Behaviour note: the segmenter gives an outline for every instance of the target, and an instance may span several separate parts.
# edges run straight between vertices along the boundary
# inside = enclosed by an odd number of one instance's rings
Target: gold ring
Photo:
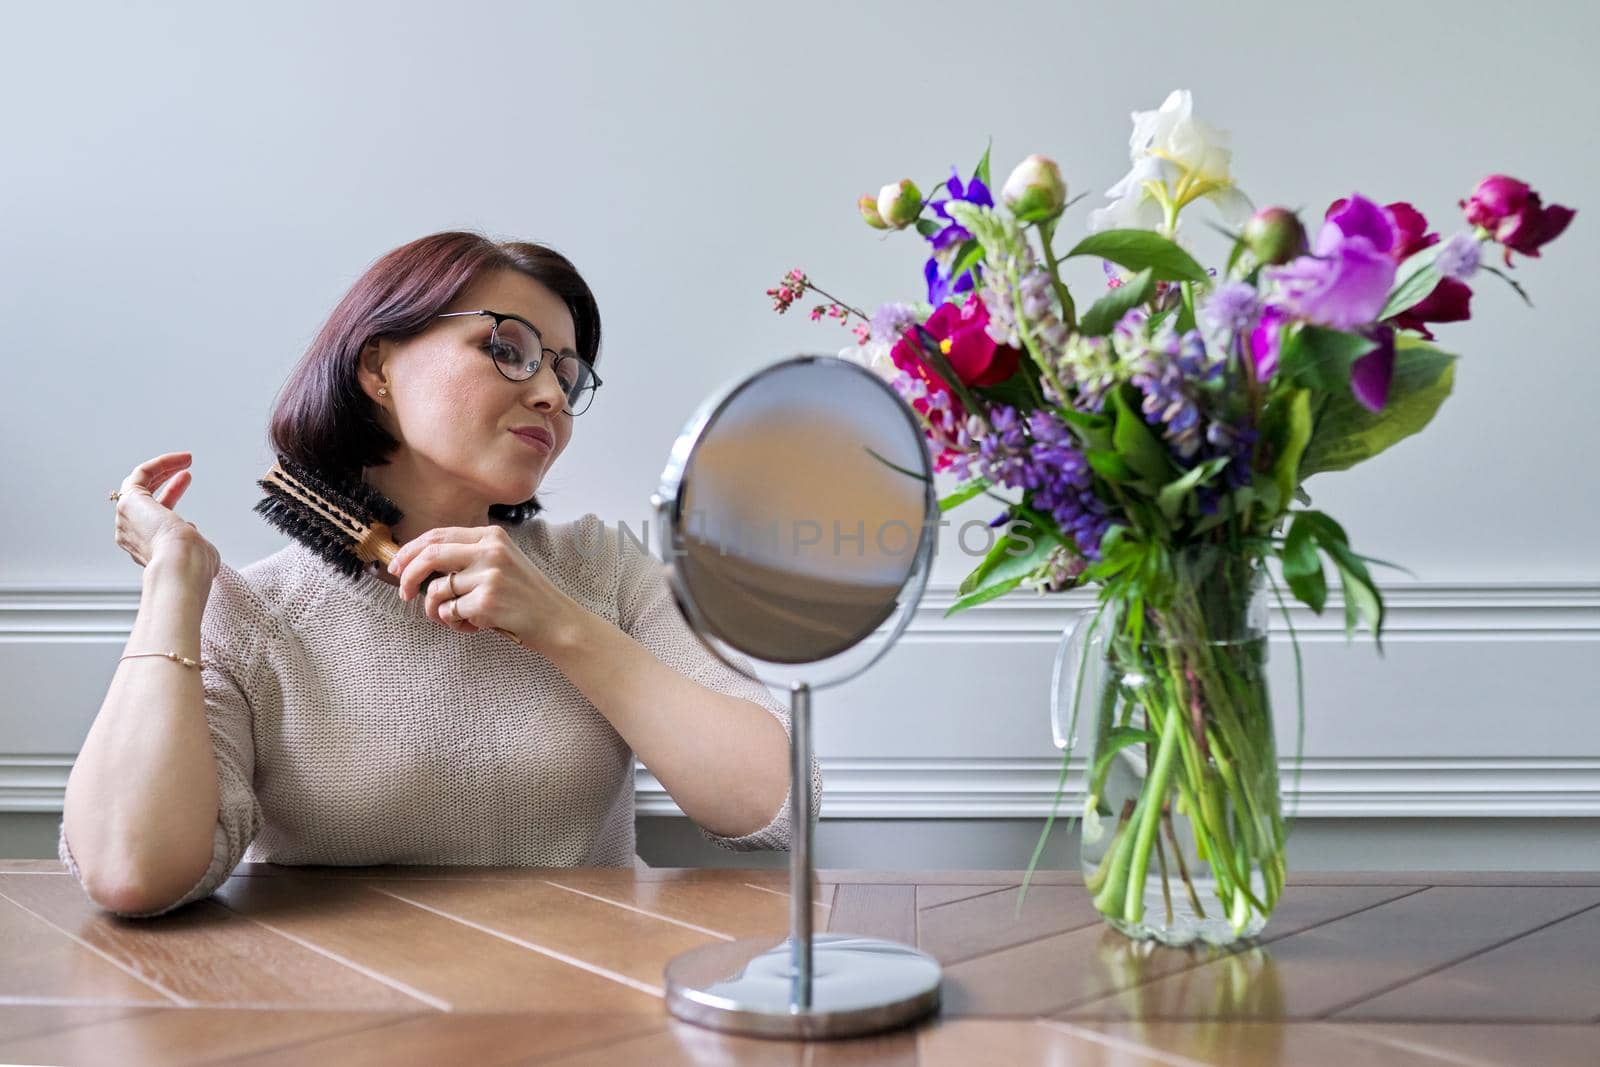
[[[117,501],[122,494],[120,490],[114,490],[109,494],[108,499],[112,501]]]
[[[455,588],[454,583],[455,572],[449,572],[448,577],[448,584],[452,595],[452,599],[457,599],[460,595]]]

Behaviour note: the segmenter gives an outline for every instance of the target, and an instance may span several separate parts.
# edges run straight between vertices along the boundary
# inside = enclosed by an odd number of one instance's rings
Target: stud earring
[[[381,386],[377,393],[381,396],[387,396],[388,392],[387,388]]]

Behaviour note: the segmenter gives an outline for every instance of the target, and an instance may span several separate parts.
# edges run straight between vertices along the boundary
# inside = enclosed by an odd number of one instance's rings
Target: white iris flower
[[[1157,111],[1132,112],[1133,132],[1130,138],[1131,170],[1105,194],[1114,202],[1089,214],[1088,227],[1091,231],[1119,228],[1156,229],[1175,225],[1179,210],[1200,197],[1213,201],[1228,224],[1241,225],[1253,210],[1250,200],[1235,186],[1230,171],[1229,134],[1193,116],[1193,101],[1189,90],[1174,90]]]

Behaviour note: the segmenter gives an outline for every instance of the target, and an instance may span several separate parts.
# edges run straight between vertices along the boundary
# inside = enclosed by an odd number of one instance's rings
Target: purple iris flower
[[[1282,302],[1294,317],[1341,330],[1354,330],[1373,322],[1387,300],[1397,272],[1392,253],[1400,234],[1391,215],[1384,207],[1354,193],[1327,217],[1311,253],[1267,273],[1283,288]]]
[[[972,234],[950,217],[944,206],[954,199],[992,208],[994,203],[989,190],[976,174],[963,186],[956,168],[952,167],[950,179],[944,185],[950,196],[928,204],[946,224],[943,229],[928,238],[933,254],[926,263],[924,272],[928,287],[928,301],[937,306],[953,295],[969,291],[973,288],[972,275],[965,273],[953,283],[948,274],[952,259],[960,245],[971,238]]]
[[[1395,333],[1391,327],[1379,324],[1360,331],[1369,339],[1377,342],[1377,347],[1355,360],[1351,366],[1351,385],[1354,396],[1368,410],[1378,412],[1385,406],[1391,382],[1395,360]]]
[[[1272,378],[1277,368],[1283,330],[1290,317],[1286,308],[1270,303],[1262,309],[1256,323],[1247,334],[1246,348],[1253,361],[1256,379],[1263,382]]]

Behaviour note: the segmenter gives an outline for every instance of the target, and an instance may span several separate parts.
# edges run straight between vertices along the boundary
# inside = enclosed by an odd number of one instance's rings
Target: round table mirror
[[[791,706],[790,929],[787,936],[718,943],[680,954],[666,968],[666,1006],[677,1017],[719,1030],[772,1037],[839,1037],[901,1026],[937,1009],[941,970],[931,957],[907,945],[835,931],[813,932],[813,873],[809,775],[811,759],[811,692],[855,677],[887,652],[909,621],[923,592],[933,556],[938,511],[927,447],[913,411],[881,378],[857,364],[831,356],[802,356],[776,363],[720,390],[695,411],[676,441],[653,501],[661,527],[669,582],[687,623],[712,652],[739,672],[789,690]]]

